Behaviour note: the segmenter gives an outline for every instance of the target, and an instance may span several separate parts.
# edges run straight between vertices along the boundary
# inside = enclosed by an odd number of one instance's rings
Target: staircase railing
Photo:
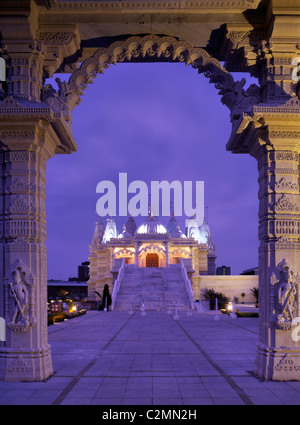
[[[194,310],[195,308],[194,300],[194,296],[191,283],[188,277],[186,268],[185,267],[183,259],[180,259],[180,262],[181,272],[189,298],[190,304],[191,309]]]
[[[123,259],[119,271],[117,279],[115,280],[112,295],[112,299],[111,310],[114,310],[116,300],[118,292],[120,288],[121,281],[123,277],[124,273],[125,265],[125,259]]]

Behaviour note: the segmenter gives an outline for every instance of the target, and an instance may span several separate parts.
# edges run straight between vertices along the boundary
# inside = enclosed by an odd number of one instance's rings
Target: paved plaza
[[[223,314],[218,321],[214,321],[214,313],[208,311],[203,314],[195,312],[190,316],[183,312],[177,320],[163,311],[148,311],[144,317],[138,311],[132,315],[121,311],[107,312],[90,311],[85,315],[49,327],[49,341],[52,347],[52,355],[55,374],[45,382],[0,382],[0,405],[157,405],[286,405],[293,404],[300,405],[300,382],[263,382],[252,375],[258,337],[258,318],[239,318],[233,319]]]

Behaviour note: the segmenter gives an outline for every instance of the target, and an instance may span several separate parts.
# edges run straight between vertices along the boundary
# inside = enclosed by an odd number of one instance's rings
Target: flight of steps
[[[173,310],[176,302],[177,310],[188,310],[189,302],[188,294],[185,287],[184,281],[181,274],[181,270],[179,265],[171,265],[166,268],[138,268],[134,265],[126,265],[118,294],[116,298],[115,310],[130,310],[131,306],[133,310],[139,310],[143,302],[146,310],[152,310],[157,309],[164,310],[168,310],[170,306]]]

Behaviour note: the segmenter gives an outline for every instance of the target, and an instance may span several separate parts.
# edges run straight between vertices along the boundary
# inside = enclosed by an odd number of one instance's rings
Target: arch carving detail
[[[214,84],[222,97],[221,101],[230,109],[233,114],[245,112],[249,112],[253,106],[260,102],[259,87],[255,85],[251,85],[247,91],[244,90],[245,80],[235,82],[231,74],[222,65],[219,61],[207,53],[204,49],[194,46],[188,42],[184,41],[179,41],[172,37],[162,37],[155,35],[148,35],[143,37],[137,36],[130,37],[126,40],[113,42],[108,48],[101,48],[96,51],[94,55],[83,61],[79,67],[71,75],[68,83],[62,83],[58,77],[56,80],[59,87],[58,94],[48,84],[43,91],[43,101],[56,107],[61,110],[63,104],[70,110],[80,103],[82,95],[87,88],[99,74],[103,74],[111,65],[115,65],[122,62],[147,61],[158,62],[182,62],[192,67],[209,79],[209,82]]]

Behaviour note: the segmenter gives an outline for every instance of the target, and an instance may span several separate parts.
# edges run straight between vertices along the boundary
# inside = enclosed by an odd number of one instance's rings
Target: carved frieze
[[[295,192],[299,192],[299,185],[296,183],[292,182],[289,180],[283,177],[280,180],[275,183],[275,189],[277,192],[284,191]]]
[[[12,201],[9,207],[9,212],[12,214],[27,214],[35,212],[36,209],[34,204],[32,202],[28,202],[25,198],[25,197],[21,195],[17,195]]]
[[[48,0],[48,7],[54,9],[105,9],[103,10],[112,9],[126,9],[163,9],[168,8],[172,9],[176,8],[185,9],[210,9],[217,8],[218,10],[222,8],[234,8],[239,7],[243,10],[257,6],[257,0],[232,0],[228,1],[224,0],[202,1],[197,0],[191,1],[169,0],[168,1],[160,0],[144,1],[140,0],[130,1],[123,0],[119,1],[114,1],[110,0],[106,1],[102,0],[103,1],[88,0],[84,1],[72,0]]]
[[[72,32],[67,32],[60,31],[56,32],[41,32],[39,35],[39,39],[44,42],[44,44],[50,45],[54,44],[69,44],[75,36],[76,35]]]
[[[31,161],[35,161],[36,159],[36,153],[33,151],[8,151],[10,152],[5,152],[5,161],[8,162],[16,162]]]
[[[285,168],[277,168],[276,166],[276,173],[280,174],[281,175],[286,175],[297,176],[299,175],[299,171],[297,169]]]
[[[276,220],[275,223],[275,231],[277,235],[282,234],[296,235],[300,235],[300,221],[290,220]]]
[[[295,97],[289,97],[289,98],[284,104],[271,106],[271,105],[266,106],[262,105],[256,105],[253,109],[254,113],[261,114],[267,114],[270,116],[275,116],[279,118],[284,117],[295,118],[295,114],[300,114],[300,101],[297,97],[293,96]]]
[[[33,369],[31,364],[29,360],[26,361],[20,354],[17,358],[13,359],[8,359],[7,361],[7,365],[6,372],[8,376],[8,377],[19,376],[26,378],[28,376],[32,376],[33,372]]]
[[[37,244],[32,242],[28,242],[25,238],[21,237],[17,237],[11,242],[6,243],[5,246],[5,251],[8,252],[33,252],[38,251],[38,246]]]
[[[16,178],[13,182],[12,184],[8,185],[7,189],[6,190],[7,193],[28,193],[29,191],[29,184],[24,180],[20,178]]]
[[[113,253],[113,258],[117,258],[121,256],[124,256],[133,257],[135,253],[134,252],[132,248],[131,249],[129,248],[124,247],[124,248],[115,249]]]
[[[7,184],[5,191],[5,193],[10,194],[33,194],[41,196],[42,198],[46,198],[46,193],[45,189],[42,184],[40,186],[34,183],[27,183],[27,179],[23,179],[19,177],[16,177],[11,184]],[[15,175],[15,171],[14,169],[14,173]]]
[[[300,210],[300,206],[298,202],[295,202],[290,199],[286,194],[283,194],[280,198],[269,206],[270,209],[275,211],[276,212],[292,212],[290,213],[297,212],[297,214]]]
[[[8,237],[15,238],[19,236],[29,237],[30,236],[36,236],[36,228],[37,222],[32,220],[33,221],[25,220],[10,220],[5,222],[5,236]]]
[[[24,139],[33,139],[35,134],[33,130],[7,130],[5,131],[1,131],[0,134],[0,140],[2,140],[5,142],[6,140],[15,139],[21,140]]]
[[[300,250],[300,243],[299,238],[296,240],[286,236],[282,236],[280,237],[279,237],[274,246],[275,250],[287,251],[291,251]]]
[[[299,154],[295,152],[285,151],[277,151],[275,154],[275,158],[276,160],[285,161],[298,161],[299,159]],[[300,131],[298,135],[295,138],[300,137]],[[289,133],[287,132],[280,132],[283,133]],[[282,138],[281,136],[278,137]],[[294,134],[293,137],[294,138]],[[286,137],[288,137],[287,135]]]
[[[283,375],[290,374],[292,378],[295,378],[300,372],[300,365],[297,365],[294,359],[286,354],[285,355],[285,356],[279,360],[279,361],[274,367],[275,373],[280,374],[278,373],[283,373]]]
[[[293,130],[287,131],[279,131],[271,130],[270,132],[270,136],[271,138],[275,138],[286,139],[286,138],[291,139],[299,139],[300,137],[300,131],[291,131]]]

